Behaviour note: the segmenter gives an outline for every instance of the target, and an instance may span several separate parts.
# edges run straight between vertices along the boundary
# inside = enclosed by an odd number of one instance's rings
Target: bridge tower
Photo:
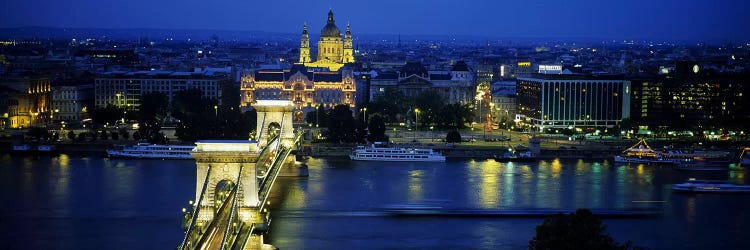
[[[197,147],[193,152],[197,167],[197,179],[195,202],[191,222],[180,249],[190,249],[197,248],[199,244],[216,247],[210,241],[202,240],[213,235],[216,230],[214,225],[219,225],[233,231],[235,235],[241,234],[244,229],[237,229],[229,225],[253,225],[243,237],[237,236],[232,240],[227,241],[227,235],[233,234],[225,232],[224,240],[218,240],[223,244],[235,244],[241,238],[243,249],[257,249],[266,248],[270,245],[264,245],[262,233],[255,232],[268,227],[269,216],[265,207],[268,195],[281,168],[294,162],[294,156],[288,157],[292,147],[300,137],[294,134],[292,123],[293,105],[291,101],[268,100],[258,100],[255,106],[258,114],[256,140],[203,140],[196,142]],[[232,193],[221,188],[227,184],[231,185]],[[231,207],[221,205],[231,200]],[[233,198],[226,198],[230,193]]]

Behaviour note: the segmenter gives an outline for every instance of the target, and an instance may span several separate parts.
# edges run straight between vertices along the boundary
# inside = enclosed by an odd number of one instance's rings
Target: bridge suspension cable
[[[193,214],[191,217],[191,221],[187,231],[180,246],[180,249],[185,249],[186,243],[193,231],[196,223],[198,214],[199,214],[204,195],[207,188],[212,167],[210,164],[207,169],[206,175],[202,189],[198,200],[195,206],[195,211],[194,209]]]
[[[236,182],[237,184],[235,185],[230,210],[229,218],[224,233],[221,243],[221,250],[224,250],[226,241],[229,234],[229,230],[232,224],[232,222],[235,216],[234,216],[236,208],[237,194],[239,190],[239,186],[241,185],[241,178],[242,174],[245,164],[241,164],[240,167],[239,172],[237,176]]]

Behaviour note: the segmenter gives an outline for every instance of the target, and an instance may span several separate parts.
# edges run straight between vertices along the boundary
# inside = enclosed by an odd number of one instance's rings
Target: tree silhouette
[[[601,220],[588,209],[579,209],[574,213],[567,215],[561,213],[552,217],[545,219],[542,224],[536,227],[536,234],[529,243],[529,250],[548,249],[572,250],[583,249],[631,249],[631,243],[619,244],[606,232],[606,228],[601,222]]]

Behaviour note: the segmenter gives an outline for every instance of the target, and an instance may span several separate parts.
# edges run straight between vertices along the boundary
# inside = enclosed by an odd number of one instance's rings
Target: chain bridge
[[[294,168],[295,157],[291,154],[300,141],[301,133],[294,131],[292,123],[293,102],[289,101],[275,100],[258,100],[254,107],[257,111],[257,138],[249,140],[205,140],[196,142],[197,147],[192,153],[196,161],[197,171],[197,180],[195,202],[191,202],[191,208],[185,213],[184,224],[185,234],[178,249],[273,249],[274,247],[265,243],[263,237],[267,233],[270,221],[270,215],[266,207],[269,203],[268,197],[280,172]]]

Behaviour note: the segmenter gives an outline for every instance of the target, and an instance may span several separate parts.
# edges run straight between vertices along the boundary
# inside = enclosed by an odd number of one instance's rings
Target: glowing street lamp
[[[367,108],[365,107],[363,108],[364,114],[364,121],[366,125],[367,123],[367,114],[366,116]]]
[[[216,105],[214,106],[215,112],[215,116],[218,116],[218,106]]]
[[[414,139],[416,142],[416,135],[418,128],[418,119],[420,111],[418,108],[415,108],[415,126]]]

